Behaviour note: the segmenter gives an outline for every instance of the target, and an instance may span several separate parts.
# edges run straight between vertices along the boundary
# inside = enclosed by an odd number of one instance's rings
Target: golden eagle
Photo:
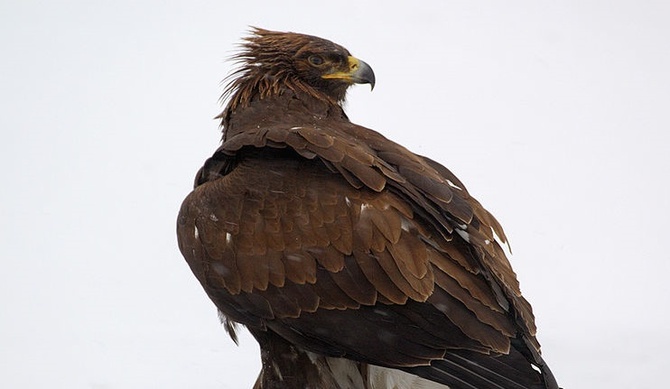
[[[473,198],[455,175],[435,161],[413,153],[372,130],[350,122],[342,107],[348,86],[376,82],[371,67],[338,44],[314,36],[254,29],[236,58],[240,63],[225,93],[229,102],[220,116],[223,133],[222,144],[197,173],[194,190],[186,197],[179,213],[177,231],[180,250],[200,283],[221,313],[222,320],[235,341],[235,322],[245,325],[261,345],[262,370],[254,388],[420,388],[485,389],[558,388],[555,380],[540,354],[531,306],[521,295],[517,280],[501,246],[507,239],[498,221]]]

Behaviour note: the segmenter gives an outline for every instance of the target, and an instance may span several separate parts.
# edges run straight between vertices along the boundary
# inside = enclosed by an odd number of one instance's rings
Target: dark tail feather
[[[537,371],[520,352],[512,348],[509,355],[491,356],[465,350],[451,351],[446,354],[443,360],[434,361],[430,366],[408,368],[407,371],[423,377],[449,386],[453,389],[559,389],[550,370],[544,363],[540,366],[536,366]]]

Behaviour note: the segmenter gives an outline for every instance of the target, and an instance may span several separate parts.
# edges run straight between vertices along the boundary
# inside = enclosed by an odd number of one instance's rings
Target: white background
[[[670,3],[645,1],[404,2],[360,1],[314,2],[190,1],[179,4],[156,1],[84,1],[42,2],[21,0],[0,2],[0,262],[0,388],[250,388],[259,369],[257,344],[247,335],[237,348],[221,329],[214,309],[178,252],[174,230],[179,203],[191,189],[193,174],[217,146],[220,82],[233,67],[228,58],[250,25],[314,34],[339,42],[374,68],[378,81],[374,91],[362,85],[352,89],[346,108],[351,119],[450,167],[506,228],[514,254],[511,258],[525,294],[535,308],[545,358],[564,388],[662,388],[670,361],[668,261],[670,84]]]

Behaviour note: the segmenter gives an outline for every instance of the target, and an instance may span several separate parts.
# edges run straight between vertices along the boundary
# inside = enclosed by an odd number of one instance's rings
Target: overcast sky
[[[338,42],[372,66],[378,78],[374,92],[362,85],[351,89],[346,109],[351,119],[449,167],[504,226],[514,253],[511,259],[526,297],[534,305],[544,356],[564,388],[658,388],[670,365],[670,302],[668,238],[670,155],[670,3],[661,1],[591,1],[425,2],[340,1],[315,5],[313,1],[254,2],[190,1],[179,4],[160,1],[82,1],[42,2],[22,0],[0,2],[0,161],[0,227],[0,388],[251,388],[260,367],[256,342],[246,334],[237,348],[218,324],[217,313],[176,248],[175,219],[181,202],[190,190],[195,172],[218,145],[220,134],[214,116],[220,112],[221,81],[233,67],[227,59],[251,26],[313,34]]]

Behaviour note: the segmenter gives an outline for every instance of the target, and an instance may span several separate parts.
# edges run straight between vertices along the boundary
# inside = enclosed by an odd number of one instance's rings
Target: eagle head
[[[230,103],[233,109],[238,105],[246,103],[257,97],[261,98],[281,94],[286,88],[298,93],[303,92],[319,99],[338,104],[344,100],[347,88],[354,84],[369,84],[374,88],[375,78],[373,70],[367,63],[351,55],[347,49],[328,40],[313,36],[289,32],[276,32],[258,28],[254,28],[251,35],[245,39],[240,53],[234,57],[242,66],[230,76],[236,78],[228,85],[227,92],[233,96]]]

